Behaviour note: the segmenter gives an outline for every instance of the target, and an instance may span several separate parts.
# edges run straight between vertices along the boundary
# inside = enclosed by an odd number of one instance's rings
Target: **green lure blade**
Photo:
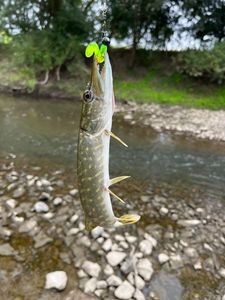
[[[85,52],[85,56],[89,58],[90,57],[94,54],[98,63],[103,63],[105,58],[105,54],[107,51],[107,46],[103,44],[99,47],[97,43],[95,42],[91,42],[86,48]]]

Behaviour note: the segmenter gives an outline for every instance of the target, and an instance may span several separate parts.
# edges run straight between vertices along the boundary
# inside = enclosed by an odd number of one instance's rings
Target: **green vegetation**
[[[117,79],[115,81],[115,87],[116,95],[119,99],[123,99],[141,102],[151,102],[172,105],[179,105],[199,108],[218,109],[225,109],[225,87],[214,86],[212,85],[204,87],[201,83],[197,84],[191,79],[176,73],[169,76],[164,75],[158,76],[156,72],[150,71],[144,78],[135,80]]]

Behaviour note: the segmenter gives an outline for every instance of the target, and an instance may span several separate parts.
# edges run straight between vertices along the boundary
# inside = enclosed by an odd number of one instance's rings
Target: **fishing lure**
[[[91,230],[97,226],[108,227],[118,224],[131,224],[136,222],[140,219],[140,215],[132,214],[124,215],[118,218],[114,214],[112,207],[110,195],[116,198],[122,202],[125,202],[112,192],[109,187],[114,184],[127,178],[130,176],[122,176],[111,179],[109,177],[109,151],[110,137],[114,138],[125,146],[127,146],[121,139],[111,132],[112,119],[115,103],[114,97],[112,71],[107,49],[103,48],[101,52],[96,43],[91,43],[86,50],[86,56],[90,57],[94,53],[91,76],[91,81],[88,88],[84,93],[81,113],[81,117],[78,142],[78,185],[81,202],[85,215],[85,225],[87,230]],[[98,64],[104,61],[104,65]]]

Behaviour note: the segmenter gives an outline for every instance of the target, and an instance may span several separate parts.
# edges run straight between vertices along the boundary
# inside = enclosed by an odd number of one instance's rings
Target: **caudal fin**
[[[118,217],[118,221],[122,223],[123,225],[132,224],[138,222],[140,220],[140,216],[135,214],[128,214],[124,215],[119,218]]]

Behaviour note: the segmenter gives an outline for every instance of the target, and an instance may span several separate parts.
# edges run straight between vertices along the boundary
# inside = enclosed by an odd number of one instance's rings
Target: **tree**
[[[169,2],[162,0],[135,0],[131,1],[127,0],[122,1],[118,0],[110,0],[109,3],[111,18],[110,22],[111,30],[113,36],[119,39],[123,39],[127,37],[132,39],[133,59],[135,56],[136,50],[142,38],[147,38],[147,35],[151,37],[151,43],[162,44],[170,37],[173,32],[173,20],[170,14],[170,7]]]
[[[194,37],[201,39],[203,41],[214,41],[212,40],[222,41],[225,37],[225,0],[197,0],[199,1],[191,0],[176,0],[175,3],[177,3],[190,24],[189,26],[183,28],[191,31]]]

